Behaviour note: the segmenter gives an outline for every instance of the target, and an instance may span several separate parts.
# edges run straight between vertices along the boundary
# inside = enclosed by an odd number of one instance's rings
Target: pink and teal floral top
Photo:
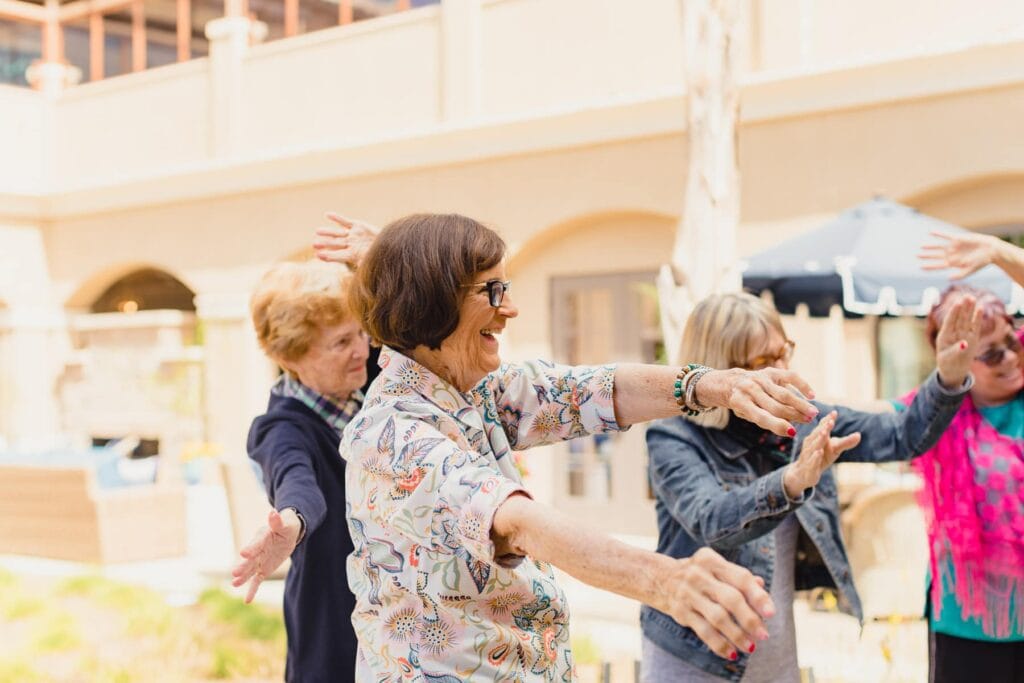
[[[561,366],[540,362],[503,366],[468,393],[462,393],[408,357],[385,347],[380,355],[381,374],[368,391],[363,409],[345,430],[340,449],[346,461],[347,518],[355,549],[348,562],[348,581],[357,601],[352,620],[360,641],[356,680],[380,683],[387,681],[451,682],[468,680],[509,681],[572,681],[574,676],[569,641],[568,606],[548,564],[517,556],[497,556],[489,533],[496,509],[512,494],[525,491],[511,451],[595,433],[619,430],[613,410],[614,367]]]

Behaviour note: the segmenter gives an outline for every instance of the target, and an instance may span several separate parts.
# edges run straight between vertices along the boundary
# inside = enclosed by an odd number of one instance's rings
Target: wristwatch
[[[280,511],[291,510],[294,512],[300,523],[300,529],[299,534],[296,540],[296,545],[298,545],[305,537],[307,525],[306,526],[306,521],[303,516],[295,507],[289,506]]]

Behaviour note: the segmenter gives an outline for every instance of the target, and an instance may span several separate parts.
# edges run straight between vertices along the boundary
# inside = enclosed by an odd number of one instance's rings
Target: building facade
[[[0,392],[0,433],[11,449],[42,448],[56,437],[95,441],[133,433],[158,442],[162,453],[179,452],[193,442],[215,443],[228,458],[242,459],[248,422],[262,409],[275,371],[259,352],[247,316],[247,298],[259,275],[277,260],[308,256],[312,232],[328,209],[381,224],[414,211],[455,211],[481,219],[501,232],[511,247],[509,268],[521,313],[503,336],[503,352],[510,360],[541,356],[569,362],[654,361],[660,349],[653,275],[671,252],[683,206],[688,164],[680,0],[443,0],[439,3],[376,3],[400,11],[328,28],[269,34],[260,16],[233,9],[232,1],[204,25],[203,44],[178,62],[108,78],[85,62],[69,64],[45,41],[29,87],[0,85]],[[742,257],[820,224],[841,210],[880,193],[970,229],[1007,233],[1024,224],[1024,7],[1010,0],[987,3],[983,13],[972,2],[744,0],[735,38],[741,41],[739,156],[742,214],[735,251]],[[654,526],[640,429],[614,440],[532,452],[527,461],[536,495],[618,533],[649,537]],[[794,365],[823,394],[855,401],[879,396],[879,340],[912,340],[913,335],[874,319],[844,320],[838,310],[830,319],[786,318],[798,347]],[[25,4],[45,34],[45,13],[67,7],[8,2],[0,11],[7,27],[30,21],[7,5]]]

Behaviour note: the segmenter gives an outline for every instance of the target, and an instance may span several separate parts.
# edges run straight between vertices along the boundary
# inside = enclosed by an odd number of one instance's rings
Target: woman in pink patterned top
[[[349,582],[358,602],[352,619],[359,638],[357,681],[571,681],[573,677],[568,605],[551,569],[554,565],[587,583],[653,605],[696,631],[721,657],[732,658],[766,635],[762,618],[775,610],[757,578],[709,550],[687,560],[677,560],[622,544],[532,500],[514,463],[512,450],[628,427],[633,423],[676,415],[681,409],[724,406],[781,435],[793,429],[787,420],[808,420],[817,410],[786,386],[811,391],[799,377],[789,371],[710,371],[696,379],[693,393],[676,399],[672,391],[681,369],[639,364],[569,367],[544,362],[501,364],[497,337],[519,312],[510,296],[504,265],[505,245],[497,234],[471,219],[456,215],[415,215],[394,222],[381,232],[359,267],[352,303],[369,334],[382,345],[381,372],[342,439],[349,524],[355,550],[348,561]]]

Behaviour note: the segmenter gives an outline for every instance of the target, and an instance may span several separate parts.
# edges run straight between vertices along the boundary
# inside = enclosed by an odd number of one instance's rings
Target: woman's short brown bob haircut
[[[357,281],[351,291],[351,306],[367,332],[376,342],[403,351],[409,351],[421,345],[435,350],[457,328],[461,303],[469,291],[464,285],[472,283],[474,276],[499,264],[505,256],[506,246],[497,233],[474,220],[457,214],[415,214],[396,220],[382,230],[359,267]]]

